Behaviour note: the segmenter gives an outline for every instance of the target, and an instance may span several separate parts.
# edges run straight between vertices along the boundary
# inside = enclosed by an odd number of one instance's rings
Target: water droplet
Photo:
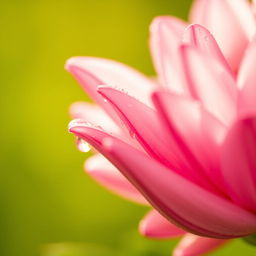
[[[204,36],[204,40],[207,42],[210,40],[208,36]]]
[[[91,148],[89,144],[84,140],[80,138],[78,138],[77,141],[77,145],[78,149],[82,152],[89,152]]]
[[[137,140],[137,134],[135,133],[133,133],[132,136],[133,139]]]
[[[131,129],[129,129],[129,134],[132,139],[137,139],[137,136],[135,132]]]

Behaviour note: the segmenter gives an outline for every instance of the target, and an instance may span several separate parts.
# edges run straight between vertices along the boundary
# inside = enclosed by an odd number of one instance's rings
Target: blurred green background
[[[67,133],[67,125],[69,121],[68,108],[72,102],[87,98],[73,79],[63,68],[65,60],[74,55],[91,55],[112,58],[129,64],[150,75],[153,74],[147,43],[148,37],[148,25],[155,15],[170,14],[185,18],[191,1],[153,0],[135,0],[117,1],[111,0],[91,1],[87,0],[57,1],[43,0],[39,1],[19,0],[1,1],[1,30],[2,38],[0,42],[1,70],[1,127],[1,154],[0,201],[1,205],[0,216],[0,256],[7,256],[99,256],[117,255],[144,256],[170,255],[171,249],[177,241],[151,241],[140,237],[136,230],[138,221],[145,213],[147,209],[133,204],[119,198],[104,190],[84,174],[82,167],[86,155],[76,150],[73,136]],[[211,255],[253,255],[254,248],[239,241],[235,241],[224,249]]]

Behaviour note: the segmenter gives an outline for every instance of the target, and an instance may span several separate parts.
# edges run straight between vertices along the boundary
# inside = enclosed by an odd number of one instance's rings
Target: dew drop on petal
[[[204,40],[207,42],[210,40],[208,36],[204,36]]]
[[[82,152],[89,152],[91,148],[89,144],[84,140],[80,138],[78,138],[77,141],[77,145],[78,149]]]

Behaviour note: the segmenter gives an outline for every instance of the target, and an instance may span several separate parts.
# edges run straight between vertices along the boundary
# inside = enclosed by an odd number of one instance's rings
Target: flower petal
[[[149,205],[145,199],[137,189],[118,171],[115,166],[114,166],[105,158],[98,154],[93,156],[86,160],[85,165],[85,169],[88,174],[99,183],[108,189],[117,194],[127,199],[135,202],[140,204]]]
[[[234,124],[228,134],[222,149],[222,169],[224,177],[227,182],[227,186],[229,189],[232,199],[237,203],[250,210],[256,212],[256,143],[256,117],[251,118],[243,119]]]
[[[184,78],[180,56],[178,49],[181,42],[183,32],[184,32],[186,25],[184,22],[176,18],[165,16],[159,16],[154,19],[151,24],[150,29],[150,47],[154,65],[159,77],[161,85],[168,87],[172,91],[179,93],[183,93],[188,92]]]
[[[71,64],[72,63],[72,59],[70,59],[67,63],[65,67],[78,81],[81,85],[82,87],[92,98],[95,101],[103,108],[112,119],[119,125],[118,120],[116,114],[111,107],[104,100],[97,92],[97,88],[98,86],[103,84],[103,82],[93,75],[86,70],[83,69],[77,65]]]
[[[99,107],[95,104],[88,103],[84,102],[77,102],[73,104],[72,104],[70,108],[70,112],[73,118],[76,118],[73,121],[77,122],[77,120],[83,122],[87,122],[100,127],[104,129],[106,131],[116,136],[121,138],[126,142],[137,148],[142,149],[140,145],[137,141],[130,137],[129,133],[121,126],[117,126],[116,123],[119,124],[119,118],[115,116],[115,122]],[[117,114],[112,112],[113,116]],[[108,110],[112,111],[114,110],[110,109]]]
[[[188,26],[183,35],[183,43],[188,44],[195,47],[199,49],[204,53],[209,54],[210,58],[214,58],[217,60],[226,68],[228,72],[231,72],[230,67],[222,53],[216,41],[212,35],[207,29],[202,26],[198,24],[193,24],[189,26]]]
[[[123,89],[133,95],[136,95],[142,101],[146,104],[151,104],[149,96],[156,85],[154,82],[142,74],[135,70],[130,67],[118,62],[110,60],[93,57],[73,57],[67,61],[66,68],[69,71],[73,74],[91,96],[94,99],[98,100],[99,95],[96,94],[97,86],[102,85],[108,85],[117,87]],[[93,77],[95,81],[91,81],[91,77]]]
[[[120,118],[130,132],[131,136],[135,138],[142,146],[148,154],[162,162],[169,165],[175,165],[176,161],[176,155],[172,154],[178,150],[172,150],[176,145],[166,141],[166,135],[162,129],[159,123],[158,117],[156,111],[148,107],[134,98],[118,90],[116,90],[110,87],[100,87],[99,92],[111,105],[118,114]]]
[[[209,29],[216,39],[229,63],[234,71],[238,71],[237,70],[244,51],[255,30],[255,20],[250,6],[248,1],[244,0],[196,0],[193,5],[191,11],[190,17],[191,23],[197,23],[202,25]]]
[[[163,124],[173,136],[183,153],[184,158],[188,164],[185,169],[189,169],[190,174],[194,176],[197,184],[212,191],[217,192],[215,186],[219,187],[222,183],[220,181],[220,176],[218,163],[219,161],[219,146],[223,139],[226,128],[217,120],[213,117],[196,101],[190,98],[180,96],[166,92],[155,92],[153,95],[154,102],[159,113],[162,118]],[[223,190],[222,186],[220,189]]]
[[[140,233],[145,236],[150,238],[161,239],[171,238],[180,236],[186,233],[185,231],[179,228],[170,222],[161,215],[155,210],[151,210],[141,221],[139,227]]]
[[[256,74],[255,70],[256,50],[256,37],[251,43],[248,48],[243,59],[239,70],[238,77],[238,85],[240,89],[239,93],[238,104],[238,109],[241,115],[255,114],[256,112],[256,102],[255,98],[256,92]]]
[[[168,219],[175,222],[196,234],[220,238],[227,238],[245,236],[256,232],[256,216],[224,199],[209,192],[186,180],[147,155],[112,136],[98,129],[92,127],[80,126],[70,128],[70,132],[85,140],[103,154],[131,181],[150,203],[164,215]]]
[[[204,254],[214,250],[228,242],[228,240],[216,239],[204,237],[197,236],[192,234],[186,234],[181,240],[177,246],[176,247],[173,253],[173,256],[189,256],[204,255]]]
[[[115,134],[119,134],[121,133],[120,129],[108,116],[100,107],[95,104],[84,102],[76,102],[71,105],[70,109],[70,113],[73,119],[82,119],[86,121],[87,122],[96,124],[104,128],[105,131],[111,132]]]
[[[234,79],[228,71],[217,61],[204,54],[197,49],[191,46],[184,46],[180,48],[182,53],[184,66],[184,71],[186,75],[191,92],[194,98],[200,100],[206,109],[225,124],[229,124],[235,116],[236,110],[236,96],[237,98],[236,85]]]

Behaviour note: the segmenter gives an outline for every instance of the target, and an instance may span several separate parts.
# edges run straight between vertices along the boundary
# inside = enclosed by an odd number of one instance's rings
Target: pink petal
[[[207,29],[202,26],[197,24],[193,24],[193,25],[188,26],[184,33],[183,38],[183,42],[199,49],[204,53],[209,55],[211,58],[215,58],[217,60],[226,68],[229,73],[230,71],[230,67],[223,55],[216,41],[212,35]]]
[[[100,87],[99,92],[113,107],[113,108],[118,114],[120,118],[129,131],[132,137],[136,138],[148,154],[156,158],[166,164],[174,165],[176,161],[175,150],[171,150],[176,146],[166,141],[166,137],[159,123],[157,112],[132,97],[118,90],[108,87]]]
[[[218,248],[228,242],[228,240],[216,239],[204,237],[197,236],[192,234],[186,234],[181,240],[175,249],[173,253],[173,256],[196,256],[203,255]]]
[[[222,169],[224,177],[227,182],[227,187],[229,188],[232,199],[237,203],[246,208],[255,212],[256,212],[256,143],[256,117],[244,119],[239,121],[233,126],[228,134],[222,150]]]
[[[76,102],[71,105],[70,109],[70,113],[73,119],[82,119],[86,121],[87,122],[96,124],[104,128],[105,131],[111,132],[115,134],[119,134],[121,133],[120,129],[108,116],[100,107],[95,104],[93,104],[85,102]]]
[[[196,99],[200,100],[206,109],[225,124],[229,124],[233,119],[235,115],[236,109],[236,98],[237,94],[236,89],[236,85],[234,79],[231,75],[219,62],[212,58],[204,54],[196,48],[189,46],[184,45],[181,49],[182,54],[183,58],[184,68],[191,92],[191,93]]]
[[[120,121],[118,117],[114,117],[116,122],[113,122],[112,120],[101,108],[94,104],[83,102],[77,102],[73,104],[72,104],[70,108],[70,112],[72,117],[76,119],[75,122],[79,121],[83,122],[87,122],[100,127],[104,129],[106,131],[117,136],[122,138],[125,142],[139,149],[142,149],[140,145],[137,141],[130,137],[130,136],[125,129],[123,129],[122,125],[121,127],[116,125]],[[111,108],[110,111],[114,111]],[[115,115],[115,113],[112,114]]]
[[[107,159],[102,156],[98,154],[91,157],[85,162],[85,169],[88,174],[99,183],[113,192],[129,200],[133,201],[137,203],[148,205],[147,201],[145,199],[131,183],[116,169],[116,167],[111,164]]]
[[[140,233],[145,236],[150,238],[163,239],[177,237],[182,235],[186,233],[185,231],[179,228],[173,224],[171,223],[161,215],[155,210],[151,210],[141,221],[139,227]]]
[[[155,18],[152,22],[150,29],[150,47],[154,65],[159,77],[160,81],[163,86],[166,86],[175,92],[182,93],[188,92],[184,78],[182,70],[182,66],[180,58],[180,54],[178,50],[186,24],[182,21],[176,18],[165,16],[161,16]]]
[[[112,136],[98,129],[92,127],[80,126],[70,128],[70,131],[88,142],[109,159],[137,188],[153,206],[157,209],[168,219],[176,222],[180,225],[189,230],[200,235],[204,235],[219,238],[227,238],[245,236],[256,232],[256,216],[249,212],[233,204],[228,201],[209,192],[186,180],[147,155]]]
[[[193,99],[176,95],[166,92],[156,92],[153,96],[154,102],[159,113],[162,118],[163,124],[173,136],[177,143],[179,145],[188,164],[185,169],[190,169],[189,173],[195,177],[196,183],[214,192],[217,192],[215,186],[219,187],[222,183],[220,181],[220,176],[218,163],[219,157],[219,146],[223,139],[226,128],[217,120],[208,113],[198,102],[193,100]],[[212,183],[215,183],[214,188]]]
[[[234,71],[237,71],[241,59],[244,51],[255,30],[255,20],[250,6],[247,0],[196,0],[191,10],[190,19],[192,23],[197,23],[202,25],[209,29],[216,39],[229,63]]]
[[[115,112],[113,110],[104,100],[97,92],[97,88],[98,86],[103,84],[103,82],[93,75],[86,70],[83,69],[77,65],[71,64],[72,63],[72,59],[71,59],[67,62],[66,67],[66,69],[76,78],[81,85],[84,90],[103,108],[114,121],[118,124],[118,119]]]
[[[238,101],[238,109],[241,115],[255,114],[256,112],[256,102],[255,98],[256,92],[256,74],[255,70],[256,50],[256,37],[254,40],[249,46],[242,61],[239,71],[238,76],[238,85],[240,89]]]
[[[153,81],[149,79],[145,76],[137,71],[121,63],[115,61],[93,57],[73,57],[67,61],[66,68],[69,71],[75,76],[85,89],[94,99],[98,100],[99,95],[97,95],[96,90],[98,85],[108,85],[117,87],[123,89],[133,95],[135,95],[140,98],[140,100],[147,104],[151,104],[149,96],[156,85]],[[94,81],[90,78],[93,77]]]

